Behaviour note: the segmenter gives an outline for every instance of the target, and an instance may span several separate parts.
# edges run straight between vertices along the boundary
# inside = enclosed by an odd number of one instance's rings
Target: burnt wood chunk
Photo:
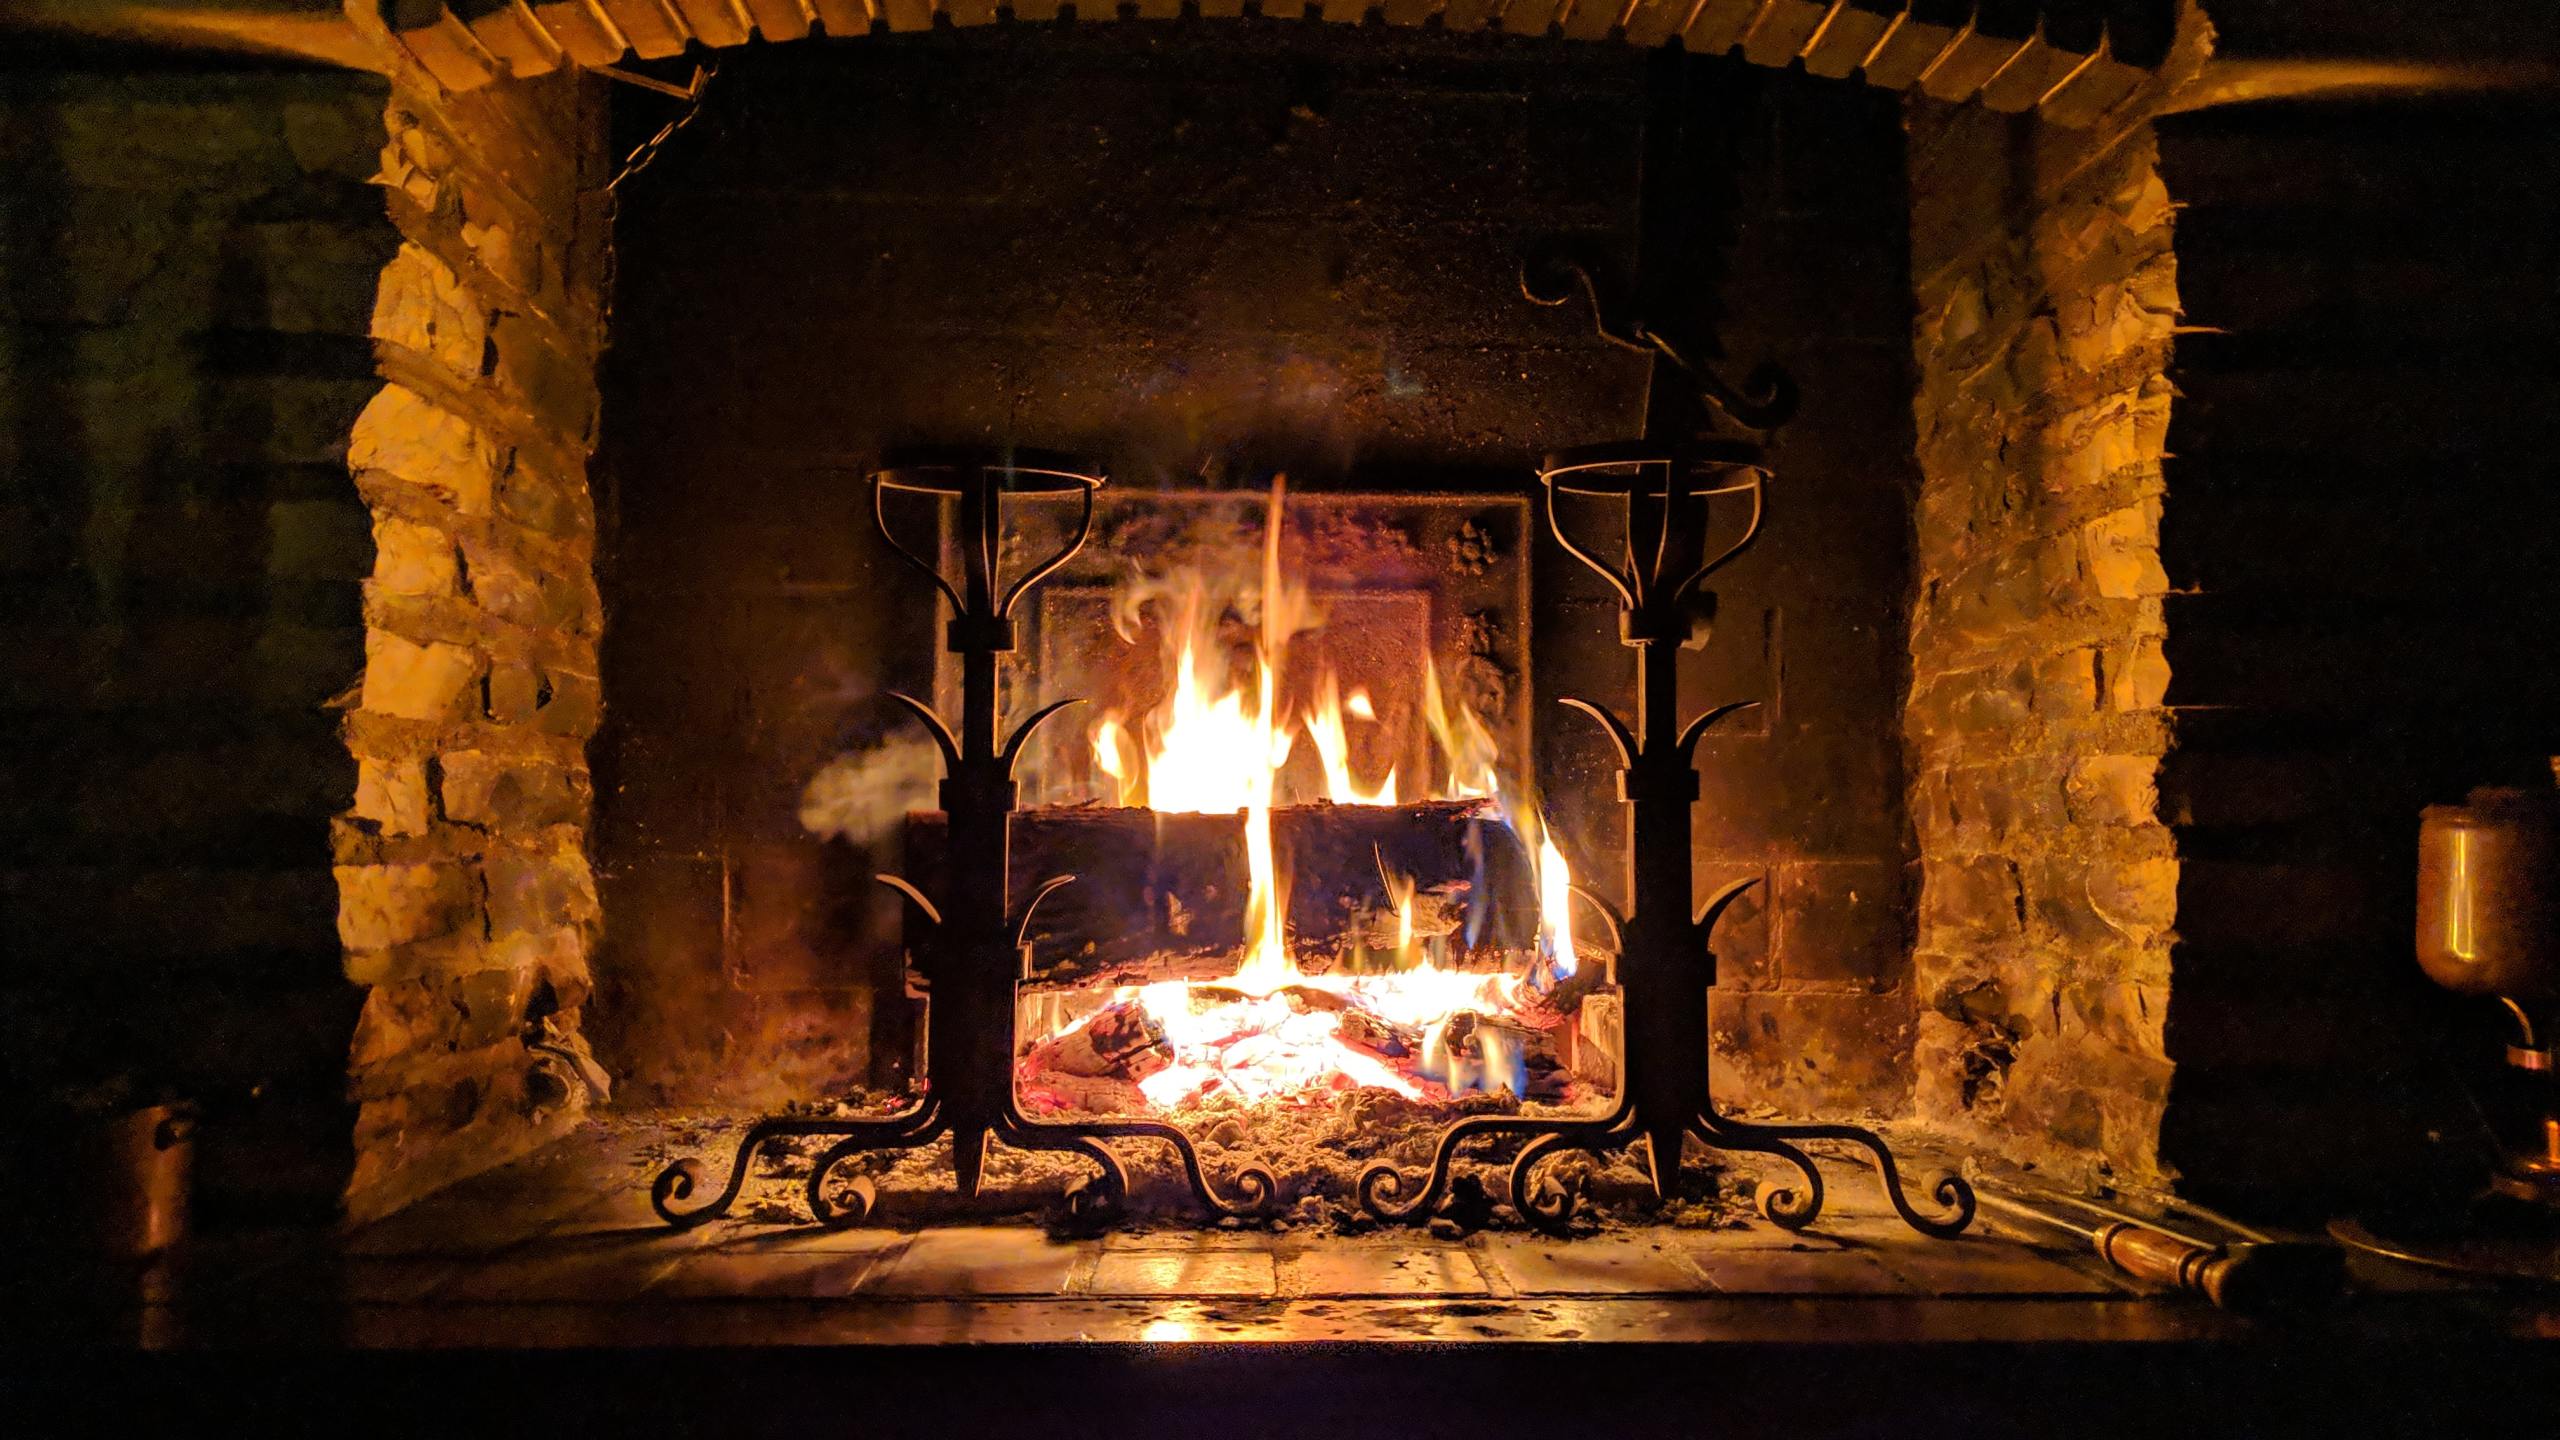
[[[1057,1073],[1083,1078],[1117,1078],[1134,1081],[1167,1068],[1173,1057],[1163,1029],[1136,1001],[1110,1003],[1084,1023],[1036,1044],[1029,1058],[1032,1073]]]

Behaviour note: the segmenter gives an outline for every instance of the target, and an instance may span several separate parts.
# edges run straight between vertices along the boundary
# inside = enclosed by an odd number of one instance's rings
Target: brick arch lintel
[[[1762,67],[1801,65],[1810,73],[1956,103],[1970,101],[2072,127],[2088,126],[2142,90],[2155,70],[2120,59],[2102,24],[2077,35],[2060,13],[2090,6],[2037,5],[2026,23],[2004,27],[1977,8],[1912,0],[1136,0],[1133,6],[1039,0],[474,0],[404,2],[384,7],[393,35],[447,90],[466,91],[508,79],[678,55],[691,44],[727,49],[759,37],[770,42],[994,25],[1054,24],[1068,19],[1220,22],[1256,13],[1265,19],[1495,32],[1655,48],[1677,43],[1692,53],[1733,54]]]

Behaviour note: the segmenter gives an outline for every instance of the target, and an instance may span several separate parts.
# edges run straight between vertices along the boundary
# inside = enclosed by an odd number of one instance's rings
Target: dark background
[[[373,185],[386,87],[374,76],[240,65],[115,47],[49,47],[15,34],[0,42],[0,1008],[0,1132],[29,1133],[14,1116],[181,1096],[214,1107],[198,1166],[199,1214],[329,1215],[348,1170],[354,1109],[344,1101],[348,1046],[363,993],[344,979],[328,821],[351,802],[356,772],[327,703],[359,678],[364,658],[360,584],[373,565],[368,516],[344,466],[349,427],[378,386],[366,334],[380,272],[398,241]]]
[[[2419,809],[2485,784],[2548,786],[2560,738],[2560,671],[2552,663],[2559,593],[2560,411],[2552,402],[2560,370],[2560,114],[2547,99],[2493,96],[2236,108],[2162,120],[2161,171],[2178,201],[2179,286],[2191,327],[2178,346],[2161,556],[2171,580],[2166,648],[2179,743],[2161,773],[2162,819],[2174,828],[2182,865],[2168,1045],[2179,1068],[2162,1147],[2199,1193],[2252,1201],[2476,1181],[2488,1117],[2512,1127],[2531,1088],[2497,1063],[2511,1030],[2496,1004],[2436,991],[2411,959]]]

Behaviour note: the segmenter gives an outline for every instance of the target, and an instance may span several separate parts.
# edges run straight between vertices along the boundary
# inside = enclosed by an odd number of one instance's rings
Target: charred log
[[[1528,852],[1490,806],[1473,800],[1376,807],[1320,805],[1281,807],[1272,814],[1274,849],[1287,883],[1289,932],[1299,965],[1312,974],[1349,966],[1390,969],[1395,963],[1396,913],[1385,875],[1411,878],[1415,931],[1437,964],[1497,969],[1535,939],[1534,883]],[[1229,970],[1244,941],[1249,880],[1242,815],[1181,814],[1087,806],[1024,811],[1013,822],[1010,868],[1013,893],[1027,894],[1053,874],[1078,877],[1043,901],[1031,927],[1032,978],[1047,980],[1212,978]],[[944,822],[940,813],[918,813],[907,820],[908,874],[939,880]]]

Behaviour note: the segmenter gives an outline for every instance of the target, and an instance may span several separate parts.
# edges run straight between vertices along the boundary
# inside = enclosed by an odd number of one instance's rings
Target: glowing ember
[[[1220,1092],[1250,1104],[1373,1085],[1419,1100],[1439,1090],[1525,1089],[1524,1022],[1545,988],[1575,970],[1567,863],[1516,784],[1505,786],[1494,736],[1472,709],[1445,694],[1435,669],[1424,672],[1422,716],[1441,764],[1431,799],[1492,799],[1532,855],[1540,907],[1539,961],[1528,977],[1455,970],[1436,962],[1448,937],[1417,937],[1415,881],[1380,868],[1395,919],[1393,969],[1306,976],[1293,960],[1285,930],[1287,886],[1275,860],[1270,813],[1301,730],[1321,761],[1326,799],[1342,805],[1393,805],[1399,796],[1396,768],[1368,786],[1353,772],[1349,725],[1378,719],[1367,691],[1344,688],[1328,667],[1313,679],[1311,701],[1284,717],[1278,685],[1292,637],[1321,623],[1320,610],[1282,568],[1283,483],[1273,481],[1255,584],[1195,571],[1142,578],[1118,595],[1114,615],[1124,638],[1136,638],[1141,610],[1150,606],[1165,648],[1166,693],[1154,709],[1132,721],[1106,713],[1091,732],[1095,764],[1119,803],[1164,812],[1243,813],[1248,876],[1244,953],[1233,977],[1213,985],[1169,981],[1117,990],[1113,1005],[1136,1004],[1162,1033],[1170,1062],[1137,1080],[1147,1103],[1164,1110]],[[1403,1069],[1374,1052],[1377,1028],[1420,1042]],[[1220,628],[1233,615],[1255,622],[1250,654],[1238,654]],[[1346,1032],[1346,1016],[1369,1028],[1359,1037]]]

